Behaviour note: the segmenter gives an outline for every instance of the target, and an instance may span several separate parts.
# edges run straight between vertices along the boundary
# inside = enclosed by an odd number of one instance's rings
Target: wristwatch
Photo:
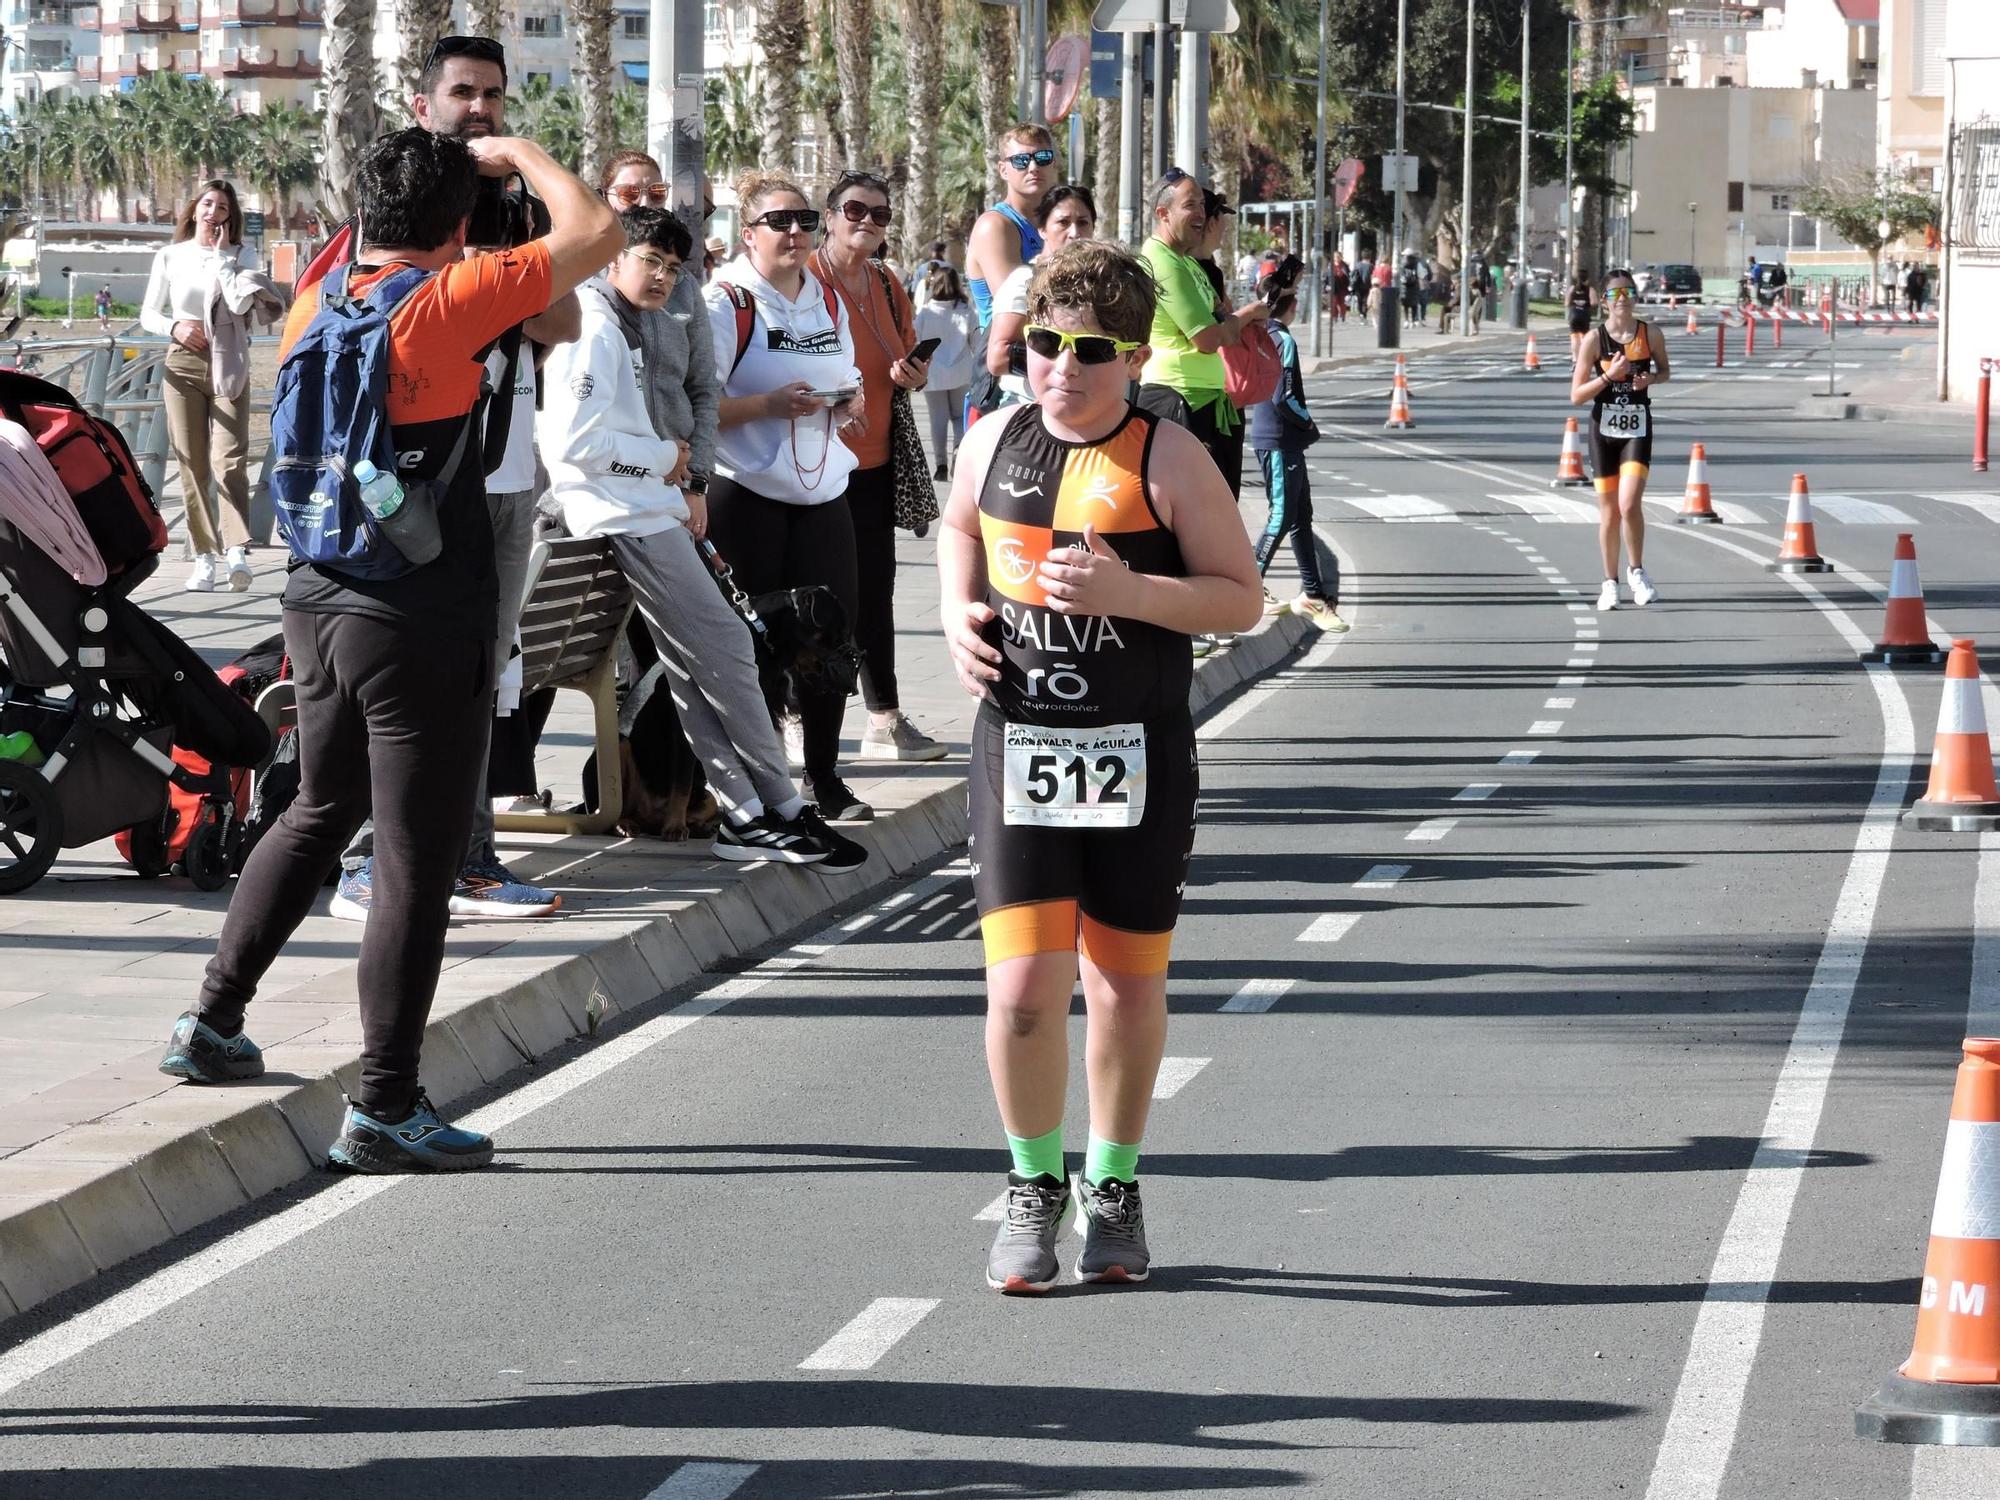
[[[687,491],[697,494],[706,495],[711,480],[707,474],[694,471],[690,471],[683,487]]]

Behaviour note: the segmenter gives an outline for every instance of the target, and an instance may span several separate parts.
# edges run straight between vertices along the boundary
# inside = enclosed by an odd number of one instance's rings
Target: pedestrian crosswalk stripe
[[[1529,492],[1491,493],[1488,498],[1521,509],[1540,523],[1597,524],[1599,517],[1595,502],[1563,496],[1534,494]]]
[[[1532,722],[1528,730],[1529,735],[1542,736],[1553,736],[1559,734],[1563,726],[1562,721],[1542,720]]]
[[[1474,783],[1464,788],[1453,796],[1452,800],[1456,802],[1470,802],[1487,800],[1500,789],[1500,783]]]
[[[1206,1057],[1165,1057],[1161,1061],[1152,1096],[1155,1101],[1171,1099],[1212,1060]]]
[[[1918,497],[1946,504],[1970,509],[1990,521],[2000,522],[2000,496],[1981,492],[1933,492]]]
[[[1384,522],[1456,522],[1462,519],[1456,511],[1426,496],[1410,494],[1384,494],[1369,496],[1354,495],[1339,497],[1347,503]]]
[[[1565,710],[1573,708],[1576,700],[1572,697],[1549,697],[1543,705],[1545,709]]]
[[[1457,826],[1458,818],[1433,818],[1421,823],[1406,835],[1406,841],[1441,841]]]
[[[1342,913],[1326,913],[1315,919],[1295,940],[1301,942],[1328,943],[1340,941],[1360,920],[1361,913],[1346,912]]]
[[[1773,523],[1756,511],[1744,505],[1717,498],[1711,498],[1711,507],[1724,523],[1748,526],[1760,526]],[[1678,497],[1649,495],[1647,501],[1675,514],[1680,510],[1681,501]]]
[[[671,1477],[647,1495],[644,1500],[725,1500],[732,1495],[758,1471],[760,1465],[748,1463],[691,1462],[682,1465]]]
[[[1221,1013],[1261,1013],[1267,1011],[1294,986],[1295,981],[1288,979],[1266,979],[1250,980],[1220,1007]]]
[[[1410,872],[1411,866],[1402,864],[1384,864],[1371,865],[1355,883],[1355,889],[1387,888],[1394,885]]]
[[[939,1299],[882,1297],[874,1299],[866,1308],[797,1367],[802,1370],[860,1371],[872,1368],[931,1311],[939,1305]]]
[[[1882,503],[1844,494],[1816,495],[1811,497],[1815,515],[1824,515],[1848,524],[1912,526],[1917,524],[1916,519],[1901,509]]]

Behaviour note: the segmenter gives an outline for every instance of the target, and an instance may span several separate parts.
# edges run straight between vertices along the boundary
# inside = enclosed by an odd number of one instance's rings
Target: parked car
[[[1653,302],[1701,302],[1703,293],[1703,281],[1698,268],[1687,264],[1667,264],[1641,287],[1641,300]]]

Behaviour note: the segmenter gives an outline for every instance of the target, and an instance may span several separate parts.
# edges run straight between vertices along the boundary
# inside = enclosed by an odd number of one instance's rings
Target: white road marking
[[[103,1342],[377,1196],[420,1179],[402,1176],[351,1178],[166,1267],[65,1322],[0,1354],[0,1397],[58,1364]],[[464,1117],[458,1122],[486,1133],[503,1129],[575,1091],[733,1002],[755,994],[810,961],[806,947],[821,955],[853,935],[831,924],[813,935],[814,940],[772,957],[753,971],[724,980],[668,1011],[599,1044],[591,1050]],[[962,859],[881,902],[883,915],[962,880],[968,867]]]
[[[1594,665],[1594,659],[1585,656],[1571,658],[1566,661],[1565,665],[1566,669],[1588,668]]]
[[[1425,496],[1410,494],[1385,494],[1376,497],[1344,496],[1336,498],[1385,522],[1459,522],[1462,518],[1456,511]]]
[[[1575,697],[1549,697],[1542,706],[1546,709],[1557,710],[1565,710],[1572,709],[1575,705]]]
[[[1171,1099],[1181,1091],[1212,1059],[1205,1057],[1163,1057],[1151,1097],[1156,1101]]]
[[[1534,749],[1509,751],[1500,758],[1500,765],[1526,765],[1532,763],[1539,755],[1541,751]]]
[[[1297,937],[1296,942],[1330,943],[1339,941],[1360,921],[1361,913],[1346,912],[1321,914]]]
[[[1584,676],[1560,676],[1556,681],[1557,687],[1580,687],[1587,684],[1588,679]],[[1583,660],[1572,664],[1582,666],[1589,665],[1589,661]]]
[[[1545,556],[1531,550],[1526,550],[1526,560],[1531,563],[1538,564],[1546,563],[1548,560]]]
[[[1595,641],[1579,641],[1572,644],[1572,649],[1581,652],[1593,652],[1597,650],[1599,643]]]
[[[1530,492],[1489,493],[1488,498],[1521,509],[1541,523],[1582,524],[1597,525],[1599,518],[1597,503],[1558,494],[1541,494]]]
[[[976,1222],[990,1222],[997,1223],[1004,1220],[1007,1200],[1007,1190],[1003,1190],[999,1195],[974,1216]]]
[[[1541,720],[1532,722],[1527,732],[1531,735],[1538,736],[1553,736],[1559,734],[1563,726],[1563,721]]]
[[[682,1465],[670,1478],[648,1494],[645,1500],[726,1500],[758,1471],[760,1465],[747,1463],[691,1462]]]
[[[1559,569],[1551,566],[1538,567],[1537,571],[1545,576],[1552,578],[1560,578],[1562,575]]]
[[[1556,588],[1555,592],[1562,596],[1582,597],[1582,590],[1565,584]]]
[[[1392,887],[1408,874],[1412,867],[1408,865],[1383,863],[1370,866],[1354,884],[1355,889],[1375,889]]]
[[[1970,509],[1987,519],[2000,524],[2000,497],[1984,492],[1931,492],[1922,494],[1918,497]]]
[[[1730,502],[1711,496],[1711,507],[1724,523],[1747,526],[1761,526],[1772,523],[1758,512],[1738,503]],[[1682,501],[1676,498],[1648,495],[1647,501],[1674,513],[1679,513]]]
[[[1823,514],[1847,524],[1913,526],[1917,524],[1916,518],[1893,506],[1844,494],[1816,495],[1810,496],[1815,515]]]
[[[1500,783],[1476,783],[1469,785],[1453,796],[1452,800],[1456,802],[1473,802],[1487,800],[1500,789]]]
[[[883,1297],[874,1299],[867,1307],[797,1367],[802,1370],[829,1371],[857,1371],[871,1369],[930,1312],[940,1305],[940,1299]]]
[[[1220,1007],[1220,1013],[1265,1013],[1295,986],[1295,980],[1263,978],[1249,981],[1234,995]]]
[[[1406,841],[1439,841],[1445,838],[1456,826],[1459,820],[1455,818],[1436,818],[1423,821],[1406,835]]]
[[[1576,614],[1588,614],[1592,612],[1592,606],[1581,602],[1571,602],[1566,604],[1566,610]]]

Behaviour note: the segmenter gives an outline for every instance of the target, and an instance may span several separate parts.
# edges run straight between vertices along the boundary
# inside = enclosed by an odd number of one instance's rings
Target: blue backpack
[[[331,270],[321,285],[319,310],[279,368],[270,415],[273,462],[269,479],[277,526],[291,552],[302,561],[367,581],[401,577],[434,560],[441,547],[420,558],[404,555],[365,508],[352,470],[366,458],[383,474],[400,473],[386,408],[391,316],[433,273],[412,266],[396,270],[375,284],[365,301],[347,292],[352,262]],[[483,405],[483,396],[467,417],[444,468],[434,480],[406,484],[405,506],[436,507],[448,493]]]

